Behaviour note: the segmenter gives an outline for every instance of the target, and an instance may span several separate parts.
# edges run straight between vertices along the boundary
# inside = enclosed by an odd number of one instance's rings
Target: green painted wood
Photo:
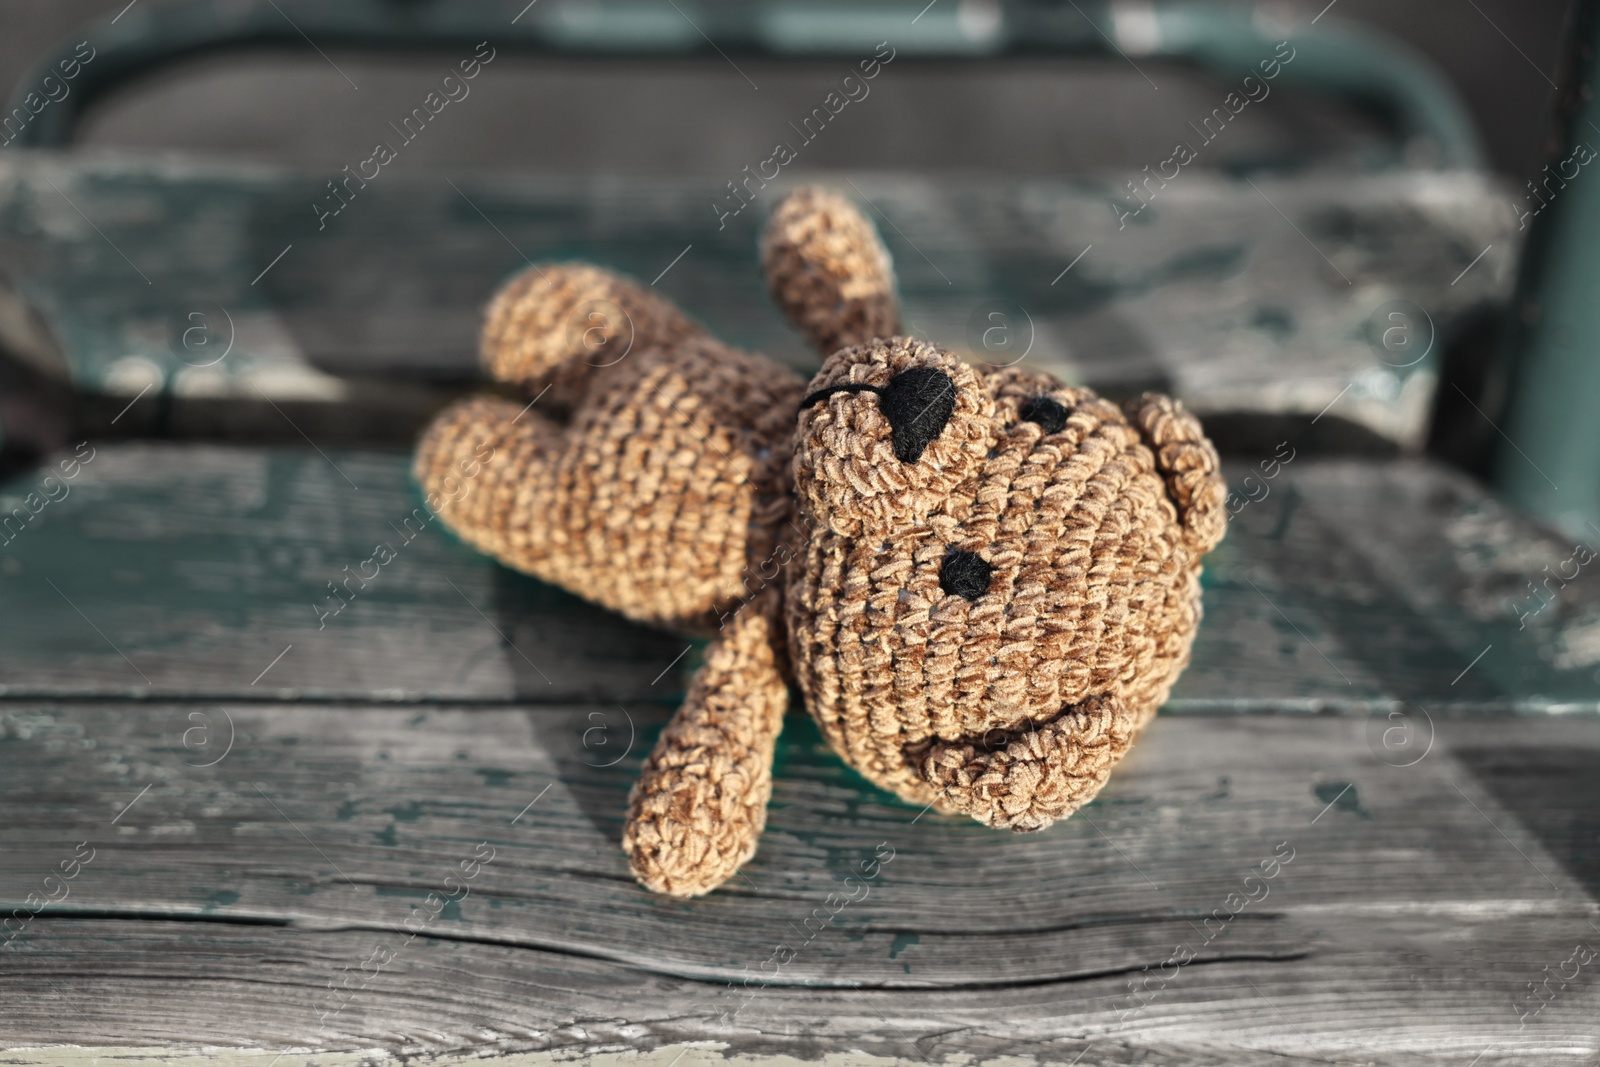
[[[1222,545],[1207,559],[1204,618],[1191,665],[1175,688],[1169,710],[1251,710],[1294,705],[1308,711],[1392,700],[1417,718],[1447,709],[1592,714],[1600,709],[1600,582],[1595,576],[1600,530],[1566,541],[1525,521],[1461,473],[1432,464],[1312,460],[1280,466],[1269,460],[1228,466],[1236,516]]]
[[[403,452],[87,443],[72,480],[60,480],[63,457],[0,488],[0,604],[0,696],[12,699],[80,695],[152,698],[673,703],[694,660],[688,640],[647,630],[498,565],[457,543],[420,507]],[[1600,711],[1600,584],[1585,553],[1516,517],[1467,478],[1432,464],[1319,460],[1282,450],[1290,462],[1230,465],[1237,516],[1205,569],[1205,615],[1191,666],[1176,687],[1168,711],[1384,710],[1404,704],[1412,715]],[[396,551],[389,565],[370,564],[380,543]]]
[[[71,481],[44,482],[42,473],[8,487],[3,499],[11,524],[0,564],[0,645],[8,693],[100,693],[300,699],[505,699],[521,693],[535,700],[672,699],[679,676],[663,673],[686,641],[634,627],[576,598],[495,565],[453,539],[426,509],[411,483],[403,454],[99,445]],[[373,562],[381,543],[396,554],[385,566]],[[13,509],[40,508],[24,527]]]
[[[1083,1063],[1292,1063],[1589,1063],[1600,1048],[1590,967],[1567,961],[1600,936],[1595,853],[1600,737],[1589,720],[1441,720],[1430,748],[1398,766],[1372,732],[1384,716],[1158,718],[1101,796],[1078,816],[1041,834],[1013,835],[905,806],[844,771],[802,719],[790,721],[779,754],[772,812],[759,854],[730,886],[693,903],[653,897],[631,883],[616,844],[628,786],[666,709],[635,709],[631,744],[613,707],[374,708],[150,702],[9,703],[0,709],[1,908],[29,907],[26,895],[52,896],[0,953],[0,1047],[54,1044],[371,1050],[378,1054],[558,1051],[570,1056],[706,1042],[706,1053],[844,1064],[849,1054],[934,1063],[1065,1062],[1092,1046]],[[596,714],[619,732],[614,754],[595,743]],[[1529,990],[1560,970],[1541,1000]]]
[[[728,190],[693,181],[427,177],[405,172],[403,158],[339,201],[325,176],[175,162],[84,161],[35,153],[0,160],[0,261],[55,341],[62,372],[91,397],[89,424],[101,431],[341,441],[407,441],[431,410],[472,377],[479,309],[498,284],[530,259],[583,258],[650,280],[725,338],[808,370],[818,363],[770,306],[755,263],[759,221],[790,179],[765,189],[737,215]],[[1289,426],[1308,449],[1418,449],[1424,437],[1442,353],[1486,303],[1505,298],[1518,242],[1504,194],[1480,175],[1432,172],[1241,181],[1185,170],[1143,202],[1116,177],[1016,182],[858,174],[820,176],[866,202],[896,260],[909,330],[994,364],[1020,360],[1114,394],[1165,387],[1204,416],[1224,446],[1269,451]]]

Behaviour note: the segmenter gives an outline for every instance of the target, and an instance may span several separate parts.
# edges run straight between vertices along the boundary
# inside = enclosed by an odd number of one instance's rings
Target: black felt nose
[[[951,595],[958,595],[974,602],[988,590],[993,569],[991,565],[975,553],[964,551],[951,551],[946,557],[941,569],[940,584],[944,592]]]
[[[890,422],[892,447],[897,458],[906,463],[916,463],[928,445],[943,431],[953,412],[956,398],[956,389],[949,375],[933,367],[914,367],[894,376],[879,394],[880,409]]]

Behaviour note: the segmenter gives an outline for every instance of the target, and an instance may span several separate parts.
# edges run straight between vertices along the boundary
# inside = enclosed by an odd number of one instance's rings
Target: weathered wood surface
[[[724,1053],[846,1063],[849,1051],[932,1064],[1061,1062],[1162,1063],[1591,1063],[1600,1049],[1598,963],[1569,963],[1577,945],[1599,946],[1600,737],[1588,719],[1444,719],[1402,766],[1373,731],[1393,726],[1384,716],[1160,718],[1086,812],[1041,834],[1013,835],[905,806],[849,773],[801,718],[791,718],[780,750],[771,819],[758,856],[730,886],[694,903],[655,898],[632,885],[616,842],[627,789],[666,709],[634,707],[631,744],[615,707],[359,708],[266,704],[10,702],[0,709],[1,903],[10,912],[34,893],[56,895],[0,953],[0,1044],[384,1050],[398,1053],[519,1051],[578,1054],[710,1042],[682,1062],[719,1062]],[[75,855],[88,858],[66,882],[44,880]],[[600,722],[615,731],[609,751],[592,732]],[[463,881],[461,862],[493,855]],[[793,954],[762,970],[781,943]]]
[[[409,478],[409,456],[394,453],[199,447],[99,443],[60,501],[47,504],[0,549],[0,677],[4,693],[308,699],[667,699],[681,691],[679,674],[667,671],[689,642],[628,624],[617,616],[497,565],[455,540],[427,510]],[[9,486],[1,500],[10,516],[44,480],[42,472]],[[381,568],[371,562],[380,542],[396,552]]]
[[[1172,710],[1327,709],[1391,701],[1438,710],[1594,712],[1600,708],[1600,582],[1595,576],[1600,529],[1576,545],[1533,526],[1459,472],[1428,462],[1320,461],[1306,458],[1278,468],[1271,460],[1227,466],[1237,514],[1222,545],[1207,559],[1205,614],[1191,667],[1175,688]],[[1264,479],[1262,466],[1279,472]]]
[[[644,697],[687,642],[635,626],[565,593],[497,566],[449,535],[421,504],[403,453],[337,453],[101,443],[67,487],[67,497],[45,505],[0,551],[0,594],[8,607],[0,620],[0,671],[6,693],[208,696],[362,699],[503,699],[521,694],[545,701]],[[41,473],[8,487],[3,503],[9,516],[44,482]],[[383,567],[371,563],[379,543],[389,545],[396,557]],[[676,693],[677,677],[669,675],[656,690],[658,697]]]
[[[508,1062],[675,1063],[1105,1063],[1585,1063],[1600,1052],[1594,962],[1573,970],[1575,946],[1600,946],[1600,732],[1594,712],[1600,599],[1569,546],[1520,522],[1464,478],[1429,464],[1313,460],[1231,466],[1238,515],[1207,571],[1207,621],[1169,712],[1253,711],[1252,715],[1162,715],[1093,806],[1050,832],[1013,836],[905,806],[845,769],[798,713],[785,726],[768,831],[757,858],[729,886],[698,902],[664,901],[633,885],[618,845],[627,791],[696,658],[687,641],[641,629],[482,559],[429,524],[402,545],[404,520],[420,525],[403,453],[98,443],[66,483],[31,474],[0,490],[3,511],[66,484],[0,546],[0,915],[38,910],[0,952],[0,1044],[17,1063],[63,1063],[68,1043],[134,1061],[219,1046],[260,1067],[349,1051],[348,1063],[422,1053],[504,1056]],[[378,539],[398,545],[397,558],[318,630],[329,582],[370,556]],[[1579,568],[1538,612],[1527,582]]]
[[[50,487],[40,471],[0,487],[0,517],[10,518],[0,555],[0,696],[567,702],[674,702],[698,654],[686,639],[646,629],[493,563],[457,542],[420,505],[401,452],[100,443],[74,479]],[[1522,522],[1466,478],[1433,464],[1317,461],[1306,455],[1265,478],[1258,464],[1230,466],[1239,514],[1206,569],[1205,615],[1192,664],[1175,691],[1169,711],[1387,709],[1399,702],[1437,712],[1594,712],[1600,708],[1600,563],[1573,563],[1573,547]],[[381,542],[397,553],[387,566],[365,565]]]
[[[461,178],[385,172],[330,217],[329,174],[34,153],[0,160],[0,264],[41,319],[47,341],[15,314],[1,341],[54,362],[96,401],[95,423],[125,431],[299,439],[291,421],[320,441],[406,438],[449,385],[470,378],[479,309],[497,284],[532,258],[583,258],[651,280],[724,337],[808,369],[816,364],[769,303],[754,261],[759,222],[784,183],[722,225],[716,206],[728,191],[703,181]],[[1162,386],[1211,419],[1218,435],[1256,447],[1284,418],[1303,426],[1340,398],[1306,443],[1334,447],[1415,448],[1426,428],[1440,352],[1484,306],[1507,296],[1519,240],[1509,199],[1485,177],[1461,173],[1330,174],[1247,182],[1186,170],[1142,208],[1120,174],[1059,181],[814,173],[869,202],[896,260],[909,330],[997,364],[1022,360],[1116,394]],[[1383,311],[1402,298],[1417,307],[1387,350],[1376,341],[1396,325]]]

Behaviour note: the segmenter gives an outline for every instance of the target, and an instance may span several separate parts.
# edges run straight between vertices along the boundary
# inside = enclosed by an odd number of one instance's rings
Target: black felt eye
[[[989,589],[993,567],[975,553],[964,551],[952,551],[946,557],[941,569],[940,584],[945,593],[964,597],[970,601],[975,601]]]
[[[1023,420],[1039,424],[1047,435],[1060,432],[1064,427],[1068,417],[1068,411],[1062,404],[1046,395],[1042,394],[1029,399],[1021,408],[1020,415]]]

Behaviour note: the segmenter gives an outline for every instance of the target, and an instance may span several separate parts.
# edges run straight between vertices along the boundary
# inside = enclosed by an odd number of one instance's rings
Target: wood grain
[[[298,699],[503,699],[520,694],[539,700],[674,698],[679,675],[663,673],[689,642],[636,627],[579,599],[498,566],[454,540],[428,512],[410,480],[406,454],[101,445],[59,502],[46,504],[1,550],[0,587],[11,609],[0,615],[4,692]],[[21,479],[0,496],[8,511],[42,483],[43,473]],[[397,558],[380,568],[370,564],[378,544],[391,546]]]
[[[1298,460],[1266,480],[1258,464],[1228,464],[1236,507],[1248,493],[1268,495],[1239,509],[1221,546],[1207,559],[1205,611],[1192,666],[1175,687],[1171,710],[1382,707],[1388,702],[1416,707],[1494,712],[1596,712],[1600,695],[1600,585],[1593,562],[1578,566],[1572,544],[1523,520],[1470,479],[1438,464]],[[1583,544],[1600,548],[1600,532]]]
[[[44,505],[0,550],[0,696],[446,701],[675,702],[698,655],[687,639],[636,627],[574,597],[495,565],[456,542],[422,511],[401,452],[100,443],[60,501]],[[1516,517],[1468,479],[1434,464],[1314,460],[1303,456],[1263,482],[1258,463],[1228,467],[1242,507],[1204,573],[1206,613],[1191,666],[1174,692],[1168,711],[1387,709],[1402,704],[1438,711],[1594,713],[1600,706],[1600,585],[1591,562],[1567,583],[1552,580],[1546,608],[1518,619],[1540,603],[1528,585],[1562,571],[1574,548]],[[7,514],[40,488],[42,471],[0,487],[0,510]],[[367,584],[345,583],[382,542],[398,555]]]
[[[1592,964],[1533,1015],[1528,989],[1584,943],[1600,943],[1593,861],[1600,742],[1590,721],[1439,719],[1430,749],[1410,766],[1394,766],[1372,734],[1385,717],[1184,717],[1159,719],[1099,800],[1069,822],[1035,835],[1009,835],[905,806],[846,771],[801,717],[787,724],[768,835],[742,879],[698,902],[657,899],[632,884],[616,842],[627,787],[665,710],[632,708],[639,736],[600,758],[593,707],[331,709],[315,705],[8,704],[3,713],[0,903],[15,909],[84,840],[94,856],[0,955],[0,1044],[485,1051],[596,1051],[714,1040],[733,1053],[814,1060],[850,1049],[901,1059],[1027,1055],[1052,1063],[1094,1046],[1090,1062],[1463,1062],[1589,1062],[1600,1049]],[[494,853],[433,920],[426,898],[484,842]],[[230,721],[234,745],[219,759],[191,733],[199,710],[217,749]],[[782,943],[793,950],[785,965],[762,968]],[[859,864],[894,850],[869,878]],[[348,1000],[329,994],[329,981],[351,983]],[[1189,946],[1193,962],[1171,964],[1176,946]]]
[[[417,507],[399,452],[100,444],[61,498],[38,510],[0,551],[0,912],[26,921],[0,952],[0,1044],[17,1063],[70,1063],[69,1043],[135,1062],[208,1051],[225,1063],[322,1062],[493,1055],[508,1063],[940,1063],[1279,1063],[1591,1063],[1600,1048],[1592,967],[1570,973],[1575,946],[1600,944],[1600,736],[1595,731],[1594,632],[1600,612],[1587,565],[1520,628],[1512,603],[1573,549],[1511,515],[1465,478],[1428,464],[1295,460],[1266,480],[1259,464],[1229,467],[1237,492],[1252,494],[1207,570],[1207,619],[1179,691],[1098,800],[1063,826],[1011,836],[900,804],[843,767],[799,714],[785,725],[768,833],[756,858],[728,887],[694,903],[654,898],[631,883],[618,845],[627,792],[696,655],[689,642],[644,630],[487,562],[428,525],[320,631],[311,598]],[[38,471],[0,490],[6,509],[40,485]]]

